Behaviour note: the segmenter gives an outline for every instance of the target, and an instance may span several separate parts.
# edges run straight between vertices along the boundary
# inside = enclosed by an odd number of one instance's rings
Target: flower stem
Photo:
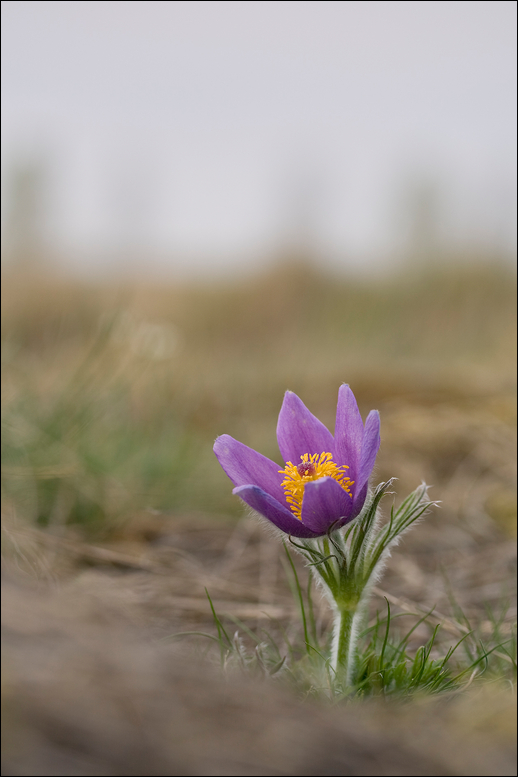
[[[361,615],[359,606],[350,602],[341,604],[335,602],[335,614],[333,644],[331,665],[336,674],[336,679],[343,682],[346,688],[354,684],[356,663],[356,651]]]
[[[410,495],[397,510],[392,507],[389,521],[381,525],[377,510],[381,499],[391,484],[391,480],[378,486],[372,498],[356,521],[341,534],[338,529],[334,534],[311,540],[301,540],[302,544],[292,543],[302,554],[311,567],[316,578],[320,578],[334,614],[334,626],[331,656],[331,665],[340,689],[349,693],[358,682],[358,642],[361,633],[373,582],[378,579],[384,565],[390,546],[419,519],[431,504],[427,495],[427,487],[424,483]],[[307,642],[307,624],[303,613],[305,636]]]

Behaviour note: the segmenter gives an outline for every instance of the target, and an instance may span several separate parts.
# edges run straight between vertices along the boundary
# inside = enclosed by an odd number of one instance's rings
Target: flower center
[[[300,464],[295,465],[288,461],[285,468],[278,471],[286,475],[282,483],[289,507],[300,521],[305,485],[309,482],[325,477],[331,477],[352,497],[350,487],[354,482],[347,477],[345,472],[349,467],[345,465],[338,467],[332,459],[332,454],[324,452],[320,454],[302,454]]]

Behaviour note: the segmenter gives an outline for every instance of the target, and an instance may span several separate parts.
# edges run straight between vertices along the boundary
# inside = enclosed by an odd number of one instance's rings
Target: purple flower
[[[283,470],[274,462],[227,435],[218,436],[213,448],[219,462],[235,486],[233,492],[284,532],[300,538],[311,538],[324,535],[333,524],[335,529],[348,523],[360,513],[367,495],[368,483],[380,443],[380,422],[378,411],[370,411],[364,426],[354,395],[348,385],[342,385],[339,390],[334,439],[328,430],[305,406],[294,392],[286,391],[277,426],[277,437],[280,451],[287,465]]]

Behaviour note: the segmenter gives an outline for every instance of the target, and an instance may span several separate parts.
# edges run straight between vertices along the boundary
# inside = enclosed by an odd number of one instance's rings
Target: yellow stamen
[[[325,477],[333,477],[351,498],[350,486],[355,482],[346,477],[345,470],[350,468],[346,465],[338,467],[332,459],[332,454],[324,452],[320,454],[303,454],[299,466],[287,461],[285,469],[278,471],[286,475],[282,483],[290,508],[300,521],[305,485],[309,482]]]

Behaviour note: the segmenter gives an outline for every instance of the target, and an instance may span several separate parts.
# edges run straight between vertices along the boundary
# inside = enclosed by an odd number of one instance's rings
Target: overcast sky
[[[48,237],[68,250],[74,261],[95,261],[99,251],[130,245],[192,256],[193,267],[230,266],[242,256],[271,251],[296,231],[305,231],[322,255],[366,263],[394,251],[404,241],[415,188],[425,184],[435,191],[440,232],[445,240],[513,247],[516,144],[516,2],[154,2],[2,1],[2,72],[3,182],[8,210],[10,178],[14,165],[35,164],[47,170],[46,208]]]

